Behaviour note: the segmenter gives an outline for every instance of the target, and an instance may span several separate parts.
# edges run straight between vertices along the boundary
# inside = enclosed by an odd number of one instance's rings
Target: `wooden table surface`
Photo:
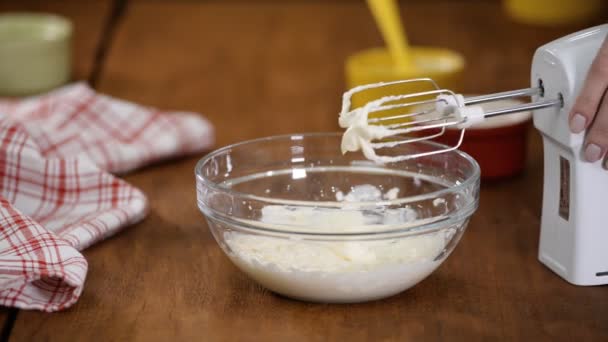
[[[148,194],[152,208],[148,219],[83,252],[90,264],[85,290],[79,302],[67,311],[51,314],[2,308],[0,315],[4,325],[1,338],[13,341],[68,341],[269,340],[302,341],[429,340],[608,341],[608,287],[572,287],[537,261],[542,181],[542,153],[539,135],[531,130],[527,168],[521,177],[482,185],[480,205],[456,250],[438,270],[418,286],[389,299],[356,305],[321,305],[293,301],[268,293],[239,272],[220,251],[195,204],[193,168],[199,156],[171,161],[133,172],[124,178]],[[336,117],[344,88],[343,61],[348,54],[383,43],[363,2],[354,0],[174,1],[167,0],[61,1],[24,0],[17,3],[0,2],[0,10],[42,10],[60,13],[73,19],[76,26],[74,50],[75,79],[89,79],[99,91],[147,105],[201,112],[215,124],[218,147],[244,139],[284,133],[337,130]],[[468,72],[462,92],[483,93],[527,86],[531,59],[536,46],[582,27],[573,26],[550,29],[516,24],[504,15],[497,1],[401,1],[412,43],[445,46],[465,54]]]

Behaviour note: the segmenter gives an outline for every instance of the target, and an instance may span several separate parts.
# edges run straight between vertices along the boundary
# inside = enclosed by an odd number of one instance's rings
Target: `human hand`
[[[591,66],[584,84],[573,108],[569,115],[569,122],[570,130],[574,133],[580,133],[588,129],[585,141],[583,154],[585,159],[590,162],[595,162],[603,158],[603,167],[608,170],[608,157],[604,157],[608,149],[608,96],[607,92],[608,86],[608,37],[606,37],[600,49]]]

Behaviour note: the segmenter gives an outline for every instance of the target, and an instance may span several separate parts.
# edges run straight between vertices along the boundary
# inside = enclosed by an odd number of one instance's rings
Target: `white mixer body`
[[[534,125],[542,133],[544,149],[544,184],[539,253],[539,260],[570,283],[578,285],[591,285],[608,284],[608,172],[602,168],[601,162],[591,163],[583,161],[582,150],[584,142],[584,134],[570,134],[568,122],[568,115],[581,88],[591,64],[608,32],[608,24],[575,33],[539,47],[533,58],[531,74],[532,85],[537,87],[542,80],[544,90],[543,99],[563,98],[563,107],[542,109],[534,112]]]

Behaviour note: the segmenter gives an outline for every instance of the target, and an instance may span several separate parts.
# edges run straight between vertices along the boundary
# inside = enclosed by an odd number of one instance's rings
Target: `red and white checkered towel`
[[[117,232],[122,228],[145,218],[148,206],[144,193],[109,173],[125,172],[162,159],[200,151],[209,148],[213,142],[213,131],[211,125],[199,115],[184,113],[169,113],[147,108],[99,94],[81,83],[62,88],[42,96],[18,100],[0,100],[0,305],[47,311],[57,311],[75,304],[82,291],[87,271],[87,261],[78,251]]]

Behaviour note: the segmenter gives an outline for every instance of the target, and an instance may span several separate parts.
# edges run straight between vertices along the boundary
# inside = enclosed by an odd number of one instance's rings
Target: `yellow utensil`
[[[407,37],[402,25],[396,1],[392,0],[367,0],[368,5],[373,15],[382,35],[392,59],[393,64],[400,69],[410,66],[410,62]]]
[[[395,0],[366,0],[388,48],[374,48],[358,52],[348,57],[345,64],[346,83],[349,88],[365,84],[394,81],[398,80],[425,77],[433,78],[440,87],[459,90],[462,71],[464,67],[464,60],[461,55],[453,51],[441,48],[410,46],[399,16],[399,9]],[[416,85],[408,84],[402,84],[374,89],[358,93],[352,98],[352,103],[356,107],[383,96],[394,94],[400,94],[425,91],[430,89],[418,88],[426,82],[417,82]],[[377,114],[381,116],[396,115],[396,113],[388,111]]]

